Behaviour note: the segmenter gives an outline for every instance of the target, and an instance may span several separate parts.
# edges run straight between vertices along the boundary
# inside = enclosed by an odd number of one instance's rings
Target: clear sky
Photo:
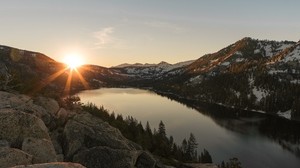
[[[162,61],[174,63],[198,58],[205,54],[214,52],[244,37],[251,37],[261,39],[298,41],[300,37],[300,0],[295,0],[7,0],[0,3],[0,44],[41,52],[60,62],[66,54],[76,53],[83,56],[86,63],[101,65],[107,67],[124,63],[158,63]]]

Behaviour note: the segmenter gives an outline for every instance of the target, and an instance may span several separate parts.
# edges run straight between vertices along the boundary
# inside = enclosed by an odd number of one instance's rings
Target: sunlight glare
[[[63,62],[69,67],[67,68],[74,69],[75,69],[79,67],[84,64],[82,57],[80,55],[76,54],[69,54],[68,56],[67,54],[63,60]]]

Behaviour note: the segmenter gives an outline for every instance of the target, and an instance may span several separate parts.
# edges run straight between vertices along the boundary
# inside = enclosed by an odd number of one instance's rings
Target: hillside
[[[134,64],[122,64],[111,68],[118,71],[123,74],[125,74],[131,77],[137,78],[146,79],[160,78],[166,74],[167,74],[181,68],[186,66],[194,62],[194,60],[192,60],[188,61],[181,62],[174,64],[170,64],[166,62],[163,61],[157,64],[142,64],[138,63]]]
[[[6,46],[0,46],[0,90],[15,90],[22,93],[31,94],[47,94],[51,96],[59,96],[80,90],[87,89],[91,89],[100,87],[113,85],[115,81],[124,80],[127,76],[121,75],[108,68],[94,65],[87,65],[81,66],[78,70],[79,73],[70,71],[65,64],[58,62],[43,54],[36,52],[23,50]],[[67,84],[68,79],[71,84]]]
[[[160,92],[168,92],[193,101],[211,103],[238,109],[255,111],[277,115],[290,119],[299,119],[300,115],[300,43],[289,41],[274,41],[253,39],[246,37],[214,53],[205,55],[194,61],[188,61],[175,64],[170,64],[166,62],[162,62],[158,64],[124,64],[114,67],[109,68],[93,65],[85,65],[79,68],[80,74],[76,73],[72,73],[61,64],[42,54],[34,52],[26,51],[4,46],[0,47],[0,68],[2,83],[2,90],[6,90],[10,88],[17,90],[23,93],[40,93],[53,94],[53,88],[56,94],[62,95],[71,92],[75,92],[79,90],[103,87],[150,87]],[[66,83],[71,73],[72,74],[71,85]]]
[[[228,107],[270,113],[289,118],[297,119],[300,113],[299,102],[300,88],[299,84],[300,80],[300,58],[299,43],[284,41],[280,42],[272,41],[262,41],[249,38],[245,38],[215,53],[206,55],[200,58],[191,64],[181,69],[179,75],[174,76],[170,79],[165,77],[156,88],[179,94],[184,97],[196,100],[223,105]]]
[[[195,101],[211,103],[233,108],[244,110],[248,110],[277,115],[290,119],[299,119],[300,115],[299,99],[300,91],[300,51],[299,42],[259,40],[246,37],[214,53],[205,55],[194,61],[172,69],[164,68],[158,69],[159,65],[152,66],[138,65],[128,65],[117,68],[122,75],[128,75],[128,79],[122,82],[128,85],[138,87],[151,87],[160,92],[168,92]]]

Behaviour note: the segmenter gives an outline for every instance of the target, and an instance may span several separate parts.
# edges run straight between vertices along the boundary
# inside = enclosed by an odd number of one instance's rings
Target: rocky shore
[[[12,167],[19,168],[27,167],[30,168],[80,168],[84,167],[93,168],[160,168],[169,167],[162,164],[150,153],[144,150],[137,144],[127,139],[121,134],[119,130],[111,126],[99,118],[79,109],[72,111],[61,107],[58,102],[53,99],[44,97],[32,97],[15,93],[0,91],[0,168]],[[197,167],[188,165],[182,167]]]

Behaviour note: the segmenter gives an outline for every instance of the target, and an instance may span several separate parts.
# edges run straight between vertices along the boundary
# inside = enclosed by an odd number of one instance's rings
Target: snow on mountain
[[[256,97],[256,101],[259,102],[268,95],[268,92],[266,90],[260,89],[256,87],[255,86],[252,90],[252,92],[255,96]]]
[[[157,65],[155,64],[151,64],[145,63],[147,64],[137,63],[133,64],[125,63],[123,64],[121,64],[116,66],[110,67],[113,68],[119,68],[134,67],[149,67]]]
[[[289,111],[282,112],[278,112],[277,115],[279,116],[287,119],[291,119],[291,110],[287,110]]]
[[[282,76],[283,77],[288,75],[289,77],[289,81],[298,81],[298,77],[300,73],[300,44],[299,42],[294,45],[286,49],[279,53],[275,56],[269,61],[267,62],[268,72],[270,74],[275,75],[277,74]]]
[[[166,62],[163,61],[157,64],[142,64],[138,63],[134,64],[122,64],[114,67],[112,68],[122,69],[123,71],[123,73],[125,73],[129,75],[134,75],[142,77],[150,78],[151,77],[156,77],[169,72],[174,75],[175,74],[179,72],[174,70],[181,68],[190,64],[194,61],[192,60],[190,61],[181,62],[174,64],[170,64]]]
[[[256,48],[254,51],[254,54],[262,53],[264,57],[270,57],[274,56],[280,52],[294,45],[295,44],[294,42],[284,41],[279,41],[281,42],[275,41],[271,41],[266,40],[262,41],[258,41]]]
[[[300,63],[300,45],[298,45],[294,50],[285,56],[283,60],[280,61],[287,63],[288,62],[295,61]]]

